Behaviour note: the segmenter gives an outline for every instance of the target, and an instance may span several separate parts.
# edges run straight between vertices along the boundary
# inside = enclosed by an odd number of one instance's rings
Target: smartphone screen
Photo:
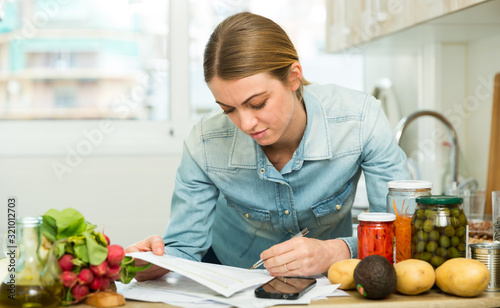
[[[316,278],[296,277],[277,277],[263,285],[255,289],[255,293],[256,297],[262,298],[283,299],[297,299],[301,296],[306,292],[314,287],[316,283]]]

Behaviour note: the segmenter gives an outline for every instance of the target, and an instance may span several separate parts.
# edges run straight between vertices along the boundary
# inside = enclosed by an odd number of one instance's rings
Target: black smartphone
[[[255,289],[254,293],[256,297],[262,298],[283,299],[288,299],[290,300],[297,299],[309,290],[313,288],[316,284],[316,278],[300,277],[277,277],[263,285]]]

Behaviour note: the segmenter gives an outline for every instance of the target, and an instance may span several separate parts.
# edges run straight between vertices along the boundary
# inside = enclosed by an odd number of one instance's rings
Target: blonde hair
[[[299,60],[296,49],[285,31],[273,21],[260,15],[245,12],[232,15],[219,24],[213,32],[205,48],[204,55],[204,72],[205,82],[209,82],[216,76],[225,80],[235,80],[261,73],[267,73],[286,84],[289,76],[291,65]],[[302,86],[309,83],[303,77],[297,95],[298,99],[302,99]]]

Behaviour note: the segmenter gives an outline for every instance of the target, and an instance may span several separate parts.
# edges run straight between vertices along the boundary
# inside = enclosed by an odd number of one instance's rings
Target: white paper
[[[309,304],[311,300],[324,298],[331,296],[349,296],[344,292],[345,295],[338,295],[337,289],[340,284],[332,285],[326,277],[322,276],[318,276],[316,286],[299,298],[295,300],[264,299],[255,297],[254,292],[255,287],[251,287],[234,294],[230,298],[225,297],[210,289],[188,278],[173,272],[159,279],[150,281],[138,282],[134,279],[131,283],[126,285],[117,282],[117,292],[130,299],[154,302],[162,302],[181,307],[226,307],[230,306],[237,307],[252,307],[261,308],[278,305],[291,305],[295,304],[300,305]]]
[[[236,292],[246,289],[250,287],[262,284],[267,282],[273,278],[267,271],[257,270],[251,270],[216,264],[198,262],[167,255],[159,256],[155,255],[151,252],[136,252],[134,253],[126,254],[135,258],[147,261],[164,268],[168,269],[193,280],[227,297],[231,296]]]

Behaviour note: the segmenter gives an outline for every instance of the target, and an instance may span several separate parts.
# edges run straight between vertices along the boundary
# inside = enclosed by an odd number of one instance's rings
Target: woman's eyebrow
[[[242,106],[248,103],[249,101],[258,96],[265,94],[266,93],[264,90],[264,92],[253,94],[255,95],[252,95],[243,101]],[[227,107],[232,107],[234,106],[230,106],[218,101],[216,101],[217,104]]]

